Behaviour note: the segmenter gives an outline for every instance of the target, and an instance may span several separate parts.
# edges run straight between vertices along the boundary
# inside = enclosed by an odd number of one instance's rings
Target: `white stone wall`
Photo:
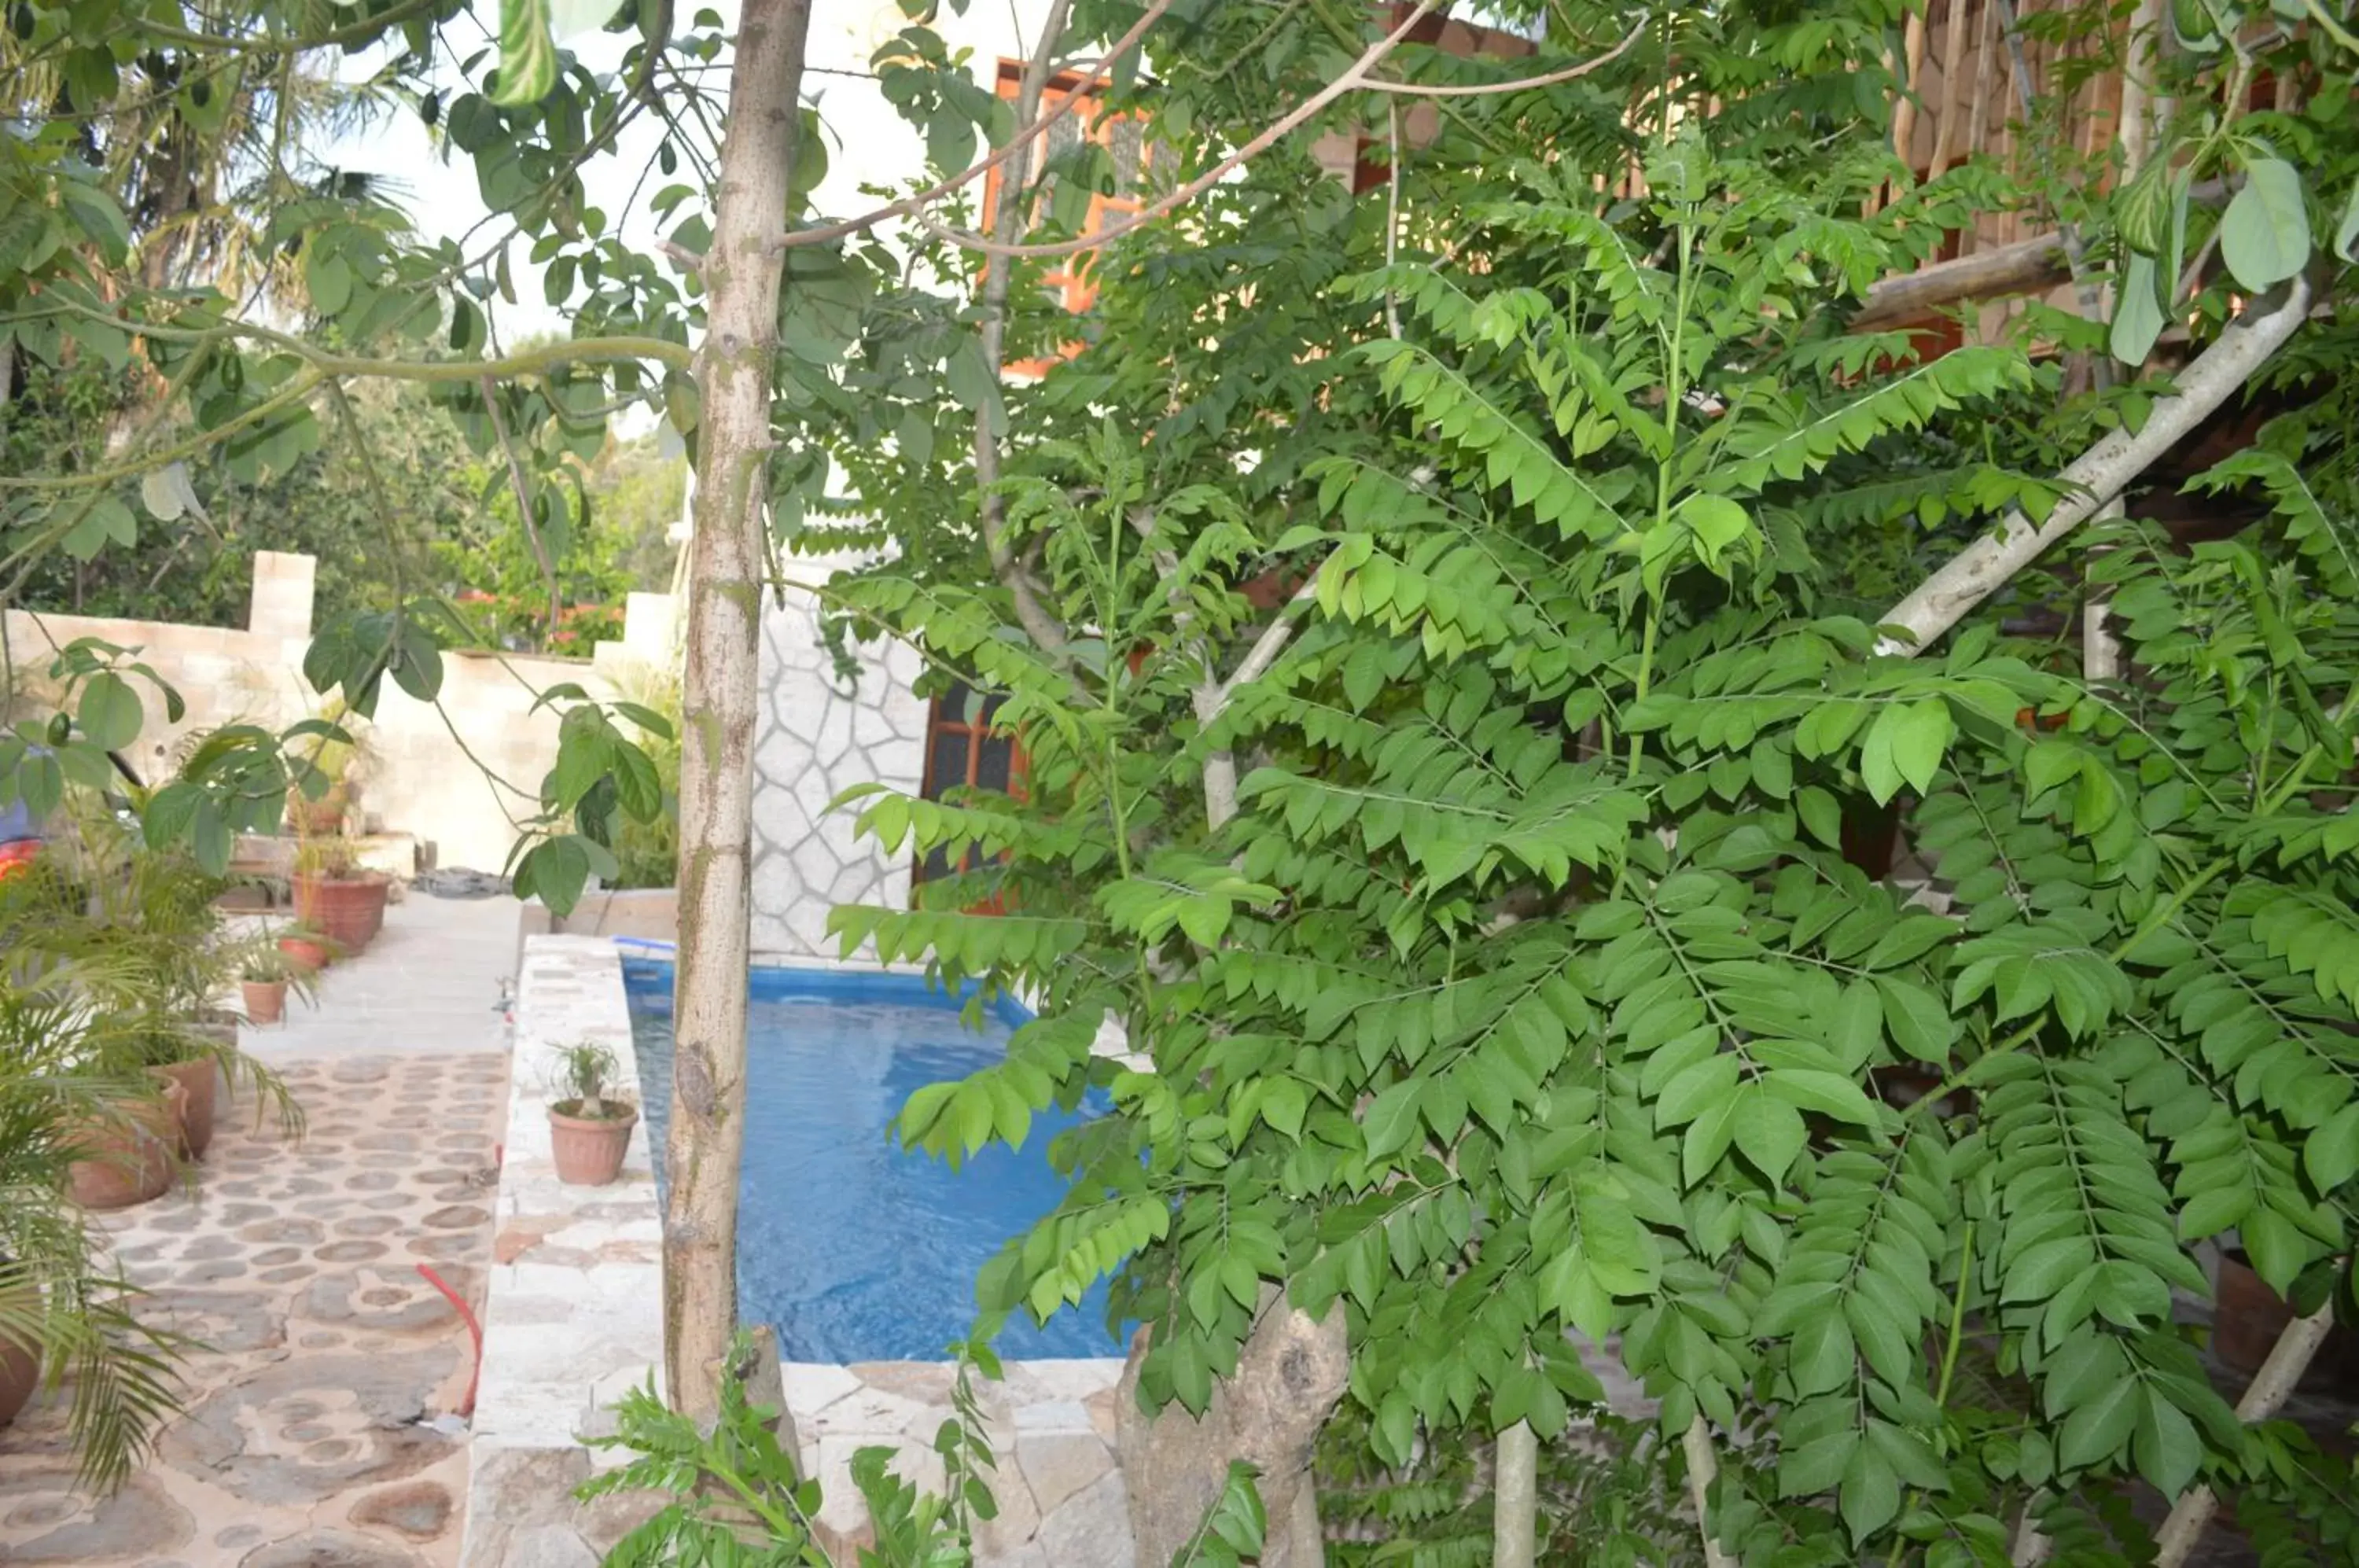
[[[673,613],[667,595],[633,594],[625,645],[599,643],[595,662],[527,655],[447,652],[439,707],[416,702],[386,681],[375,717],[357,725],[364,750],[354,768],[361,811],[386,830],[435,841],[440,865],[500,871],[558,751],[559,716],[555,708],[532,709],[542,688],[574,681],[601,695],[612,685],[636,695],[633,668],[668,659]],[[315,563],[308,555],[257,552],[247,628],[5,611],[0,628],[28,700],[51,695],[43,676],[53,648],[86,636],[136,649],[185,700],[181,722],[168,724],[162,705],[144,685],[145,724],[125,756],[151,786],[172,776],[183,747],[201,733],[240,721],[279,728],[318,713],[321,702],[299,673],[312,631]]]
[[[753,809],[752,947],[761,953],[835,956],[839,946],[826,932],[829,910],[839,903],[908,905],[911,866],[907,855],[887,857],[853,831],[856,810],[831,812],[828,805],[844,788],[872,780],[915,794],[922,783],[928,704],[912,691],[922,665],[914,651],[898,643],[865,645],[857,680],[846,686],[821,639],[816,600],[789,587],[785,606],[766,600],[760,650],[761,708],[757,716]],[[848,562],[824,558],[790,561],[788,574],[816,584]]]

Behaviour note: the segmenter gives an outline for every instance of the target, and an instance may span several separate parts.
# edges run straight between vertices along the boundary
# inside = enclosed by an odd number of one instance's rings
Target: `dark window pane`
[[[940,799],[947,789],[966,785],[969,736],[961,730],[938,728],[932,739],[930,769],[927,782],[929,798]]]
[[[935,880],[951,874],[951,868],[943,849],[937,847],[926,855],[919,868],[917,879],[921,882]]]
[[[1005,792],[1008,786],[1012,748],[1011,739],[1004,735],[987,735],[982,740],[975,781],[980,788]]]

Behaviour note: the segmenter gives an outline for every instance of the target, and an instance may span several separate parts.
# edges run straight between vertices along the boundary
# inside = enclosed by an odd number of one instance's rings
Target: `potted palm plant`
[[[579,1185],[606,1185],[619,1175],[638,1116],[636,1105],[610,1093],[619,1063],[608,1047],[583,1040],[560,1050],[554,1086],[558,1096],[549,1109],[553,1157],[560,1181]]]
[[[326,956],[324,950],[296,936],[281,936],[266,946],[259,943],[243,954],[239,975],[245,1020],[255,1027],[282,1023],[289,990],[309,1000],[316,991],[316,975]],[[317,958],[290,950],[290,946],[313,949]]]
[[[298,1116],[278,1079],[237,1049],[236,1015],[223,1007],[249,959],[270,949],[266,937],[228,935],[214,900],[225,884],[182,854],[156,851],[112,815],[83,813],[69,839],[44,849],[37,875],[9,878],[0,888],[0,944],[13,955],[20,981],[38,977],[46,992],[80,996],[97,1024],[90,1037],[105,1054],[98,1068],[125,1076],[150,1074],[170,1082],[158,1102],[92,1135],[107,1156],[84,1173],[93,1204],[139,1201],[159,1188],[140,1118],[168,1113],[174,1117],[168,1142],[182,1154],[201,1157],[212,1139],[219,1081],[247,1082],[292,1124]]]
[[[340,699],[329,702],[318,717],[335,732],[312,735],[291,757],[293,776],[287,790],[286,825],[302,839],[337,836],[345,832],[354,802],[362,746],[356,732],[356,721]]]
[[[68,1423],[86,1482],[103,1490],[121,1482],[143,1454],[174,1406],[171,1359],[180,1341],[140,1323],[128,1310],[131,1292],[115,1273],[101,1266],[106,1240],[67,1198],[80,1133],[119,1109],[137,1081],[92,1074],[86,1064],[105,1051],[93,1039],[90,1014],[73,1001],[0,978],[0,1425],[11,1420],[44,1382],[53,1390],[69,1378],[74,1386]]]

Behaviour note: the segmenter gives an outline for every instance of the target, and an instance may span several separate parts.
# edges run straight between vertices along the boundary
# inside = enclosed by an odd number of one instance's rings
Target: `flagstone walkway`
[[[193,1187],[104,1220],[129,1276],[148,1291],[142,1316],[202,1343],[183,1360],[184,1408],[136,1477],[111,1499],[75,1493],[60,1410],[38,1405],[0,1433],[0,1563],[114,1568],[447,1568],[456,1562],[467,1479],[467,1429],[454,1415],[469,1388],[473,1349],[462,1319],[417,1269],[428,1266],[473,1305],[481,1304],[509,1073],[505,1053],[480,1050],[437,1054],[304,1056],[277,1062],[310,1122],[299,1141],[256,1119],[251,1096],[226,1109]]]

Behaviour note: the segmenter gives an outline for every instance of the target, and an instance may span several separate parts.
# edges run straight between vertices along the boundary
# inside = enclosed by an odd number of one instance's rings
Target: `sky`
[[[816,0],[804,96],[820,108],[829,138],[830,173],[817,195],[821,212],[847,216],[875,203],[859,191],[862,183],[899,183],[922,169],[922,142],[883,99],[865,70],[874,49],[904,24],[895,0]],[[388,177],[396,197],[425,236],[459,238],[475,231],[470,253],[490,243],[496,227],[476,228],[486,217],[472,159],[451,148],[447,158],[416,112],[395,106],[364,130],[321,149],[339,167]],[[660,141],[660,122],[644,114],[624,132],[615,151],[583,169],[591,201],[622,223],[622,236],[636,245],[651,247],[661,238],[645,200],[667,180],[650,179],[636,211],[622,210]],[[952,45],[973,48],[979,80],[998,54],[1018,54],[1046,0],[975,0],[964,16],[945,7],[936,25]],[[527,260],[527,245],[518,243],[510,255],[518,303],[495,305],[495,326],[503,342],[567,332],[567,319],[545,302],[538,267]],[[438,81],[445,105],[465,89],[458,60],[488,42],[496,25],[496,0],[476,0],[475,11],[443,30],[458,59],[443,54]],[[592,30],[562,42],[594,71],[616,71],[632,38]],[[733,27],[739,0],[678,0],[683,13],[707,2]],[[365,54],[346,62],[345,80],[363,80],[385,57]],[[491,63],[489,55],[476,71],[477,82]],[[708,73],[717,87],[723,72]]]

